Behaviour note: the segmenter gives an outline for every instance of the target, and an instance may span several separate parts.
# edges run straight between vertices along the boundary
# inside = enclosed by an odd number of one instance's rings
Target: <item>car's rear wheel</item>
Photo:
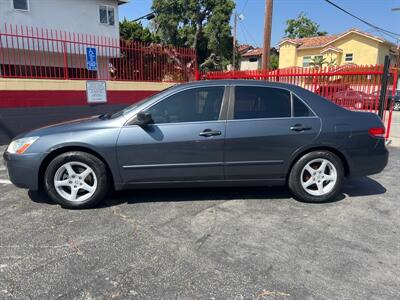
[[[297,200],[306,202],[319,203],[332,201],[336,199],[340,193],[344,182],[344,170],[342,162],[338,156],[331,152],[327,151],[313,151],[302,156],[293,166],[289,175],[289,187]]]
[[[400,111],[400,102],[395,102],[394,104],[394,108],[392,108],[396,111]]]
[[[107,177],[107,170],[105,164],[95,156],[88,153],[75,151],[61,154],[53,159],[48,166],[45,173],[45,187],[46,191],[51,198],[65,208],[89,208],[95,206],[104,198],[107,193],[109,185],[109,181]]]

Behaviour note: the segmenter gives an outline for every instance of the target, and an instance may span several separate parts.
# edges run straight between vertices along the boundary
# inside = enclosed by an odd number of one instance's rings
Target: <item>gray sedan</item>
[[[221,80],[195,82],[172,87],[114,114],[96,116],[37,129],[14,139],[4,154],[11,181],[18,187],[34,190],[44,189],[54,201],[67,208],[84,208],[96,206],[111,189],[211,186],[255,186],[288,185],[295,198],[308,202],[324,202],[334,200],[340,194],[345,176],[364,176],[382,171],[387,164],[388,156],[384,138],[385,128],[376,114],[348,111],[315,94],[297,86],[257,81]]]

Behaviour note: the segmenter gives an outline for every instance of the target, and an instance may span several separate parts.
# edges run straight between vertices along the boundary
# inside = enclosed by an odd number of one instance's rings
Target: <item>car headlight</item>
[[[40,137],[25,137],[27,138],[22,138],[12,141],[9,145],[7,149],[7,152],[11,154],[22,154]]]

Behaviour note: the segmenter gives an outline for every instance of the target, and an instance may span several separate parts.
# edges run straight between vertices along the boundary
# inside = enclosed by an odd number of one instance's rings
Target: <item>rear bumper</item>
[[[18,187],[33,190],[38,190],[39,188],[38,177],[40,164],[42,160],[42,154],[25,154],[17,155],[4,152],[3,156],[5,164],[7,168],[9,176],[11,182]]]
[[[383,138],[376,147],[372,149],[359,150],[350,154],[349,164],[350,170],[350,177],[354,177],[365,176],[374,174],[379,173],[385,168],[388,163],[389,156],[389,152],[386,147]]]

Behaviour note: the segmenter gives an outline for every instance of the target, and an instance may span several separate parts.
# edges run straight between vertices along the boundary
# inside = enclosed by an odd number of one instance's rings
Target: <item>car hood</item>
[[[103,119],[97,115],[94,116],[76,119],[54,124],[51,124],[31,131],[23,135],[24,137],[33,136],[41,136],[59,133],[68,132],[73,132],[77,131],[97,129],[111,127],[122,126],[123,124],[121,118],[115,119]]]

